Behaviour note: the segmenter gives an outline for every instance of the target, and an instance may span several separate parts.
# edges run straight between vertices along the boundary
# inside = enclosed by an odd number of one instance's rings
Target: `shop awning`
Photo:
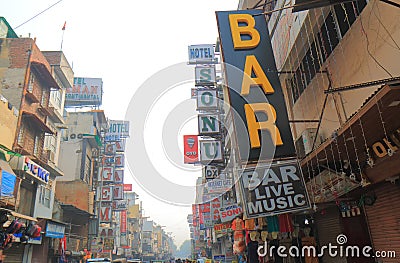
[[[361,108],[352,116],[330,137],[304,158],[301,161],[306,180],[316,167],[328,167],[332,169],[340,167],[347,162],[353,167],[353,171],[360,168],[370,181],[374,183],[379,182],[389,177],[400,174],[400,150],[390,155],[382,153],[382,158],[375,156],[372,147],[381,144],[387,149],[390,148],[385,141],[396,141],[400,134],[400,83],[383,86],[365,101]],[[368,163],[368,159],[367,148],[374,161],[372,168]],[[390,144],[395,147],[394,143]]]
[[[92,214],[84,210],[82,210],[73,205],[69,204],[61,204],[61,206],[64,211],[65,212],[76,215],[80,216],[89,217],[94,216],[94,214]]]
[[[0,211],[5,211],[9,213],[11,215],[17,218],[28,220],[35,222],[37,222],[37,219],[33,217],[26,215],[21,214],[12,210],[3,208],[0,208]]]

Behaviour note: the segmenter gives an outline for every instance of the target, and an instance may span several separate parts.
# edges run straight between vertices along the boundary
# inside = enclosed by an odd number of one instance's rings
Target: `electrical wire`
[[[37,14],[31,18],[19,25],[14,28],[15,29],[16,29],[27,23],[37,17],[50,9],[62,1],[63,0],[59,0],[59,1],[53,4],[47,8]]]

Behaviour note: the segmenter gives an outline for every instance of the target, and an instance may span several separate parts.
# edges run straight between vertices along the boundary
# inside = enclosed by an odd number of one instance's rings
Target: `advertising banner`
[[[219,210],[222,206],[222,202],[221,197],[220,197],[213,199],[211,202],[211,214],[213,222],[217,222],[220,218],[219,214]]]
[[[196,66],[195,69],[195,85],[198,86],[202,86],[215,85],[216,81],[216,75],[215,66],[211,65],[207,66]]]
[[[102,87],[103,83],[101,78],[94,78],[74,77],[74,83],[72,88],[67,88],[65,98],[65,107],[72,106],[98,106],[102,104],[102,94],[103,92]]]
[[[192,45],[188,46],[188,52],[189,64],[197,64],[197,63],[201,64],[214,63],[215,61],[214,47],[213,44],[200,44],[196,45]]]
[[[227,234],[231,229],[231,223],[229,222],[225,222],[227,223],[215,224],[214,227],[214,231],[217,238],[221,237]]]
[[[127,192],[132,191],[132,184],[123,184],[123,190],[125,191],[129,191]]]
[[[120,232],[122,233],[126,233],[127,231],[127,215],[126,210],[124,210],[120,212],[120,222],[121,220],[120,225],[121,223],[120,228]]]
[[[231,221],[238,216],[240,216],[243,212],[242,208],[237,204],[233,204],[231,205],[225,206],[219,209],[219,211],[221,222],[229,222]]]
[[[243,162],[263,160],[271,160],[275,158],[292,157],[296,156],[291,130],[289,124],[285,102],[277,71],[265,18],[261,10],[241,10],[239,11],[226,11],[216,12],[223,59],[226,64],[225,70],[229,92],[231,106],[237,114],[234,114],[234,123],[239,149],[240,160]]]
[[[128,201],[126,200],[114,200],[112,206],[114,211],[116,211],[127,210],[128,208]]]
[[[208,192],[209,193],[224,193],[228,191],[232,188],[233,184],[232,180],[230,179],[216,179],[206,182],[206,189]]]
[[[196,135],[185,135],[183,136],[184,144],[184,163],[190,164],[191,163],[195,163],[199,161],[198,146],[198,136]]]
[[[254,218],[291,212],[309,209],[310,203],[301,171],[299,166],[297,160],[275,164],[268,166],[258,166],[255,168],[250,168],[238,171],[241,175],[240,184],[240,188],[242,192],[244,207],[244,212],[247,218]]]

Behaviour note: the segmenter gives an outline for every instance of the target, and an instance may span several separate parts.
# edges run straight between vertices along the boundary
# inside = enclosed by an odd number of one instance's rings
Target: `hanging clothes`
[[[268,232],[272,233],[273,232],[279,232],[279,221],[278,216],[274,215],[276,216],[271,216],[267,217],[267,224]]]
[[[292,215],[288,213],[284,214],[281,214],[278,216],[279,220],[279,229],[281,233],[289,233],[293,232],[294,228],[293,226]]]
[[[259,263],[258,255],[257,251],[258,247],[258,241],[250,241],[247,245],[247,263]]]

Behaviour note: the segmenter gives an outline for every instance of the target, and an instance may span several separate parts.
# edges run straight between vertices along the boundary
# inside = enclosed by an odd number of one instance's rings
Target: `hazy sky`
[[[36,38],[37,46],[43,51],[59,50],[63,39],[62,50],[73,68],[75,76],[102,78],[104,87],[103,108],[110,119],[123,119],[128,105],[137,88],[147,79],[160,70],[174,64],[188,61],[187,46],[194,44],[214,44],[218,35],[215,12],[219,10],[233,10],[237,8],[238,0],[207,0],[135,1],[61,0],[0,0],[1,10],[0,16],[4,16],[19,36]],[[190,207],[168,205],[148,195],[134,180],[134,176],[126,170],[125,181],[133,184],[134,191],[138,193],[143,204],[145,215],[165,227],[166,232],[171,232],[178,246],[190,236],[186,217],[191,211]],[[195,185],[195,178],[200,175],[198,170],[194,172],[173,169],[169,172],[168,158],[160,154],[155,161],[158,170],[168,174],[163,177],[185,184]],[[190,97],[190,86],[186,91],[180,92],[178,96],[167,96],[161,104],[154,107],[153,119],[157,117],[157,112],[164,113],[172,109],[163,109],[163,105],[174,105]],[[197,134],[197,129],[191,120],[191,125],[182,125],[182,131],[188,134],[192,133]],[[161,142],[157,140],[152,146],[162,152]],[[54,4],[51,8],[25,24],[20,25]],[[148,129],[150,138],[152,129],[156,133],[158,126],[152,127],[150,121]],[[66,20],[66,31],[61,30]]]

